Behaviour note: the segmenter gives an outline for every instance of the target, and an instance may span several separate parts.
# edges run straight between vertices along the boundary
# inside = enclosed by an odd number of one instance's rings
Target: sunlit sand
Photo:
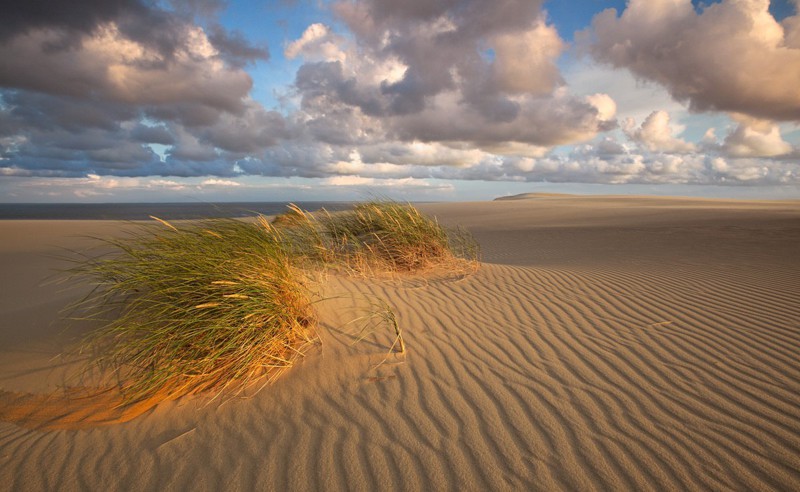
[[[800,201],[728,201],[676,198],[527,195],[504,201],[430,204],[419,207],[448,225],[464,225],[482,246],[483,264],[474,274],[423,279],[369,279],[332,275],[325,282],[327,300],[318,304],[320,342],[278,380],[250,397],[209,402],[201,396],[162,402],[131,419],[76,404],[68,430],[36,428],[36,419],[58,417],[14,414],[7,409],[23,394],[32,408],[46,408],[45,396],[56,394],[85,361],[63,355],[74,339],[92,327],[59,322],[59,310],[82,292],[43,282],[60,263],[50,256],[64,247],[83,248],[92,242],[79,236],[118,234],[120,223],[96,221],[0,221],[3,281],[0,285],[0,413],[0,482],[14,490],[56,489],[66,486],[165,489],[208,488],[268,490],[305,489],[503,490],[684,489],[789,490],[800,480]],[[371,297],[388,300],[403,331],[406,353],[388,352],[395,333],[380,330],[357,344],[350,321]]]

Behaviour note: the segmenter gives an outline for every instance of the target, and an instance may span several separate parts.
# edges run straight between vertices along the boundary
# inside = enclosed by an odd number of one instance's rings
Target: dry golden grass
[[[462,231],[449,231],[411,206],[387,201],[358,204],[353,210],[335,214],[306,212],[293,205],[271,223],[261,216],[254,222],[221,219],[178,225],[153,217],[160,224],[140,228],[123,239],[107,241],[117,253],[99,258],[83,257],[70,272],[91,279],[97,288],[75,307],[80,318],[105,321],[104,327],[87,339],[86,349],[97,353],[96,363],[118,383],[127,401],[137,401],[157,395],[172,397],[199,392],[238,391],[257,381],[267,381],[292,364],[313,335],[315,317],[311,300],[314,283],[309,281],[316,273],[332,267],[362,274],[389,272],[418,272],[443,264],[471,267],[477,264],[477,248],[470,236]],[[405,349],[397,322],[385,301],[378,317],[394,327],[401,352]]]
[[[373,275],[423,272],[429,269],[445,265],[453,271],[468,271],[474,269],[479,259],[479,248],[471,235],[460,229],[450,230],[442,226],[434,219],[423,215],[412,205],[386,201],[373,201],[356,205],[353,210],[332,214],[324,211],[316,214],[305,212],[292,205],[287,213],[279,216],[273,221],[288,239],[293,252],[304,260],[326,267],[333,267],[364,275]]]

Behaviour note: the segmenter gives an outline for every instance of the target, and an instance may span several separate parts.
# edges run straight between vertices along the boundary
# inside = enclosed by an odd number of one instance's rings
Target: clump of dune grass
[[[280,232],[285,249],[294,263],[308,270],[322,270],[338,262],[338,250],[333,247],[332,238],[321,220],[320,215],[330,219],[331,214],[324,210],[317,214],[305,211],[294,204],[289,204],[285,213],[276,216],[271,223],[274,228]]]
[[[477,266],[478,249],[474,240],[465,231],[446,229],[408,204],[380,201],[359,204],[352,211],[310,213],[293,205],[270,223],[260,215],[253,221],[214,219],[178,225],[153,217],[159,224],[142,226],[123,238],[106,241],[116,252],[105,256],[84,258],[70,271],[74,275],[90,278],[97,288],[75,307],[80,318],[104,321],[105,325],[89,338],[85,346],[96,352],[96,365],[115,376],[128,402],[157,396],[167,398],[193,393],[245,388],[256,381],[270,378],[291,365],[312,337],[315,318],[310,299],[314,286],[309,278],[332,267],[362,274],[390,272],[416,272],[443,265],[450,271]],[[364,320],[393,327],[396,336],[393,347],[404,353],[405,345],[394,313],[384,300]]]
[[[232,220],[211,220],[179,227],[162,220],[157,228],[143,227],[126,238],[108,241],[118,254],[82,261],[71,273],[92,278],[97,288],[76,307],[83,317],[104,320],[107,324],[87,341],[98,354],[97,363],[117,376],[124,394],[130,401],[158,395],[169,397],[204,391],[220,391],[233,386],[243,388],[258,379],[272,375],[289,366],[309,339],[314,316],[303,276],[293,265],[281,234],[260,217],[255,223]]]
[[[297,255],[327,265],[341,266],[360,273],[406,273],[422,271],[437,266],[457,266],[463,269],[476,266],[479,254],[477,244],[468,233],[460,229],[449,229],[442,226],[434,219],[423,214],[412,205],[388,201],[372,201],[356,205],[353,210],[334,213],[309,214],[292,205],[286,214],[277,217],[273,224],[281,228]]]

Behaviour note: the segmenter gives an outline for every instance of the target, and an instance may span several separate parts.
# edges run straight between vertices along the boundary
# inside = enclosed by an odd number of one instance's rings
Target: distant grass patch
[[[116,251],[108,256],[83,258],[70,272],[95,282],[95,290],[75,307],[81,318],[105,321],[105,325],[87,340],[85,347],[97,353],[96,364],[114,376],[129,402],[159,395],[170,397],[199,392],[219,392],[231,388],[237,391],[257,381],[273,377],[289,366],[313,336],[315,317],[311,299],[316,285],[308,279],[327,268],[340,268],[362,274],[377,272],[416,272],[444,264],[459,265],[465,269],[477,265],[477,245],[466,232],[447,230],[409,205],[381,201],[361,204],[349,212],[312,214],[294,206],[270,223],[259,215],[254,222],[229,219],[209,220],[178,225],[155,218],[161,224],[142,226],[121,239],[105,241]],[[404,346],[396,320],[392,317],[399,344]]]
[[[297,256],[327,267],[337,267],[361,274],[401,273],[411,273],[445,265],[459,269],[468,270],[476,266],[479,255],[478,246],[470,234],[460,229],[448,229],[440,225],[436,220],[421,213],[412,205],[388,201],[373,201],[356,205],[352,210],[332,214],[325,212],[312,214],[291,206],[288,212],[275,218],[273,224],[281,229],[287,237],[293,251]]]

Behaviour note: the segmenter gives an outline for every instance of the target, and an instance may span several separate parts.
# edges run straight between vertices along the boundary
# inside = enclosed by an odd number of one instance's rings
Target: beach
[[[125,225],[114,221],[0,220],[0,263],[3,273],[0,301],[0,486],[9,490],[621,490],[791,490],[800,485],[800,201],[754,201],[659,197],[530,194],[489,202],[422,204],[418,208],[446,225],[466,227],[482,246],[482,266],[473,274],[424,278],[368,279],[331,275],[323,282],[326,299],[317,305],[319,342],[294,366],[274,382],[244,398],[210,400],[195,396],[164,402],[129,420],[81,413],[80,398],[72,398],[64,425],[48,427],[37,414],[20,412],[22,399],[63,407],[63,390],[83,368],[87,356],[74,353],[75,341],[94,327],[88,323],[62,321],[60,312],[89,289],[51,282],[65,248],[82,249],[96,243],[86,237],[120,235]],[[366,299],[384,299],[396,313],[408,351],[390,354],[393,333],[379,331],[356,344],[356,320]]]

